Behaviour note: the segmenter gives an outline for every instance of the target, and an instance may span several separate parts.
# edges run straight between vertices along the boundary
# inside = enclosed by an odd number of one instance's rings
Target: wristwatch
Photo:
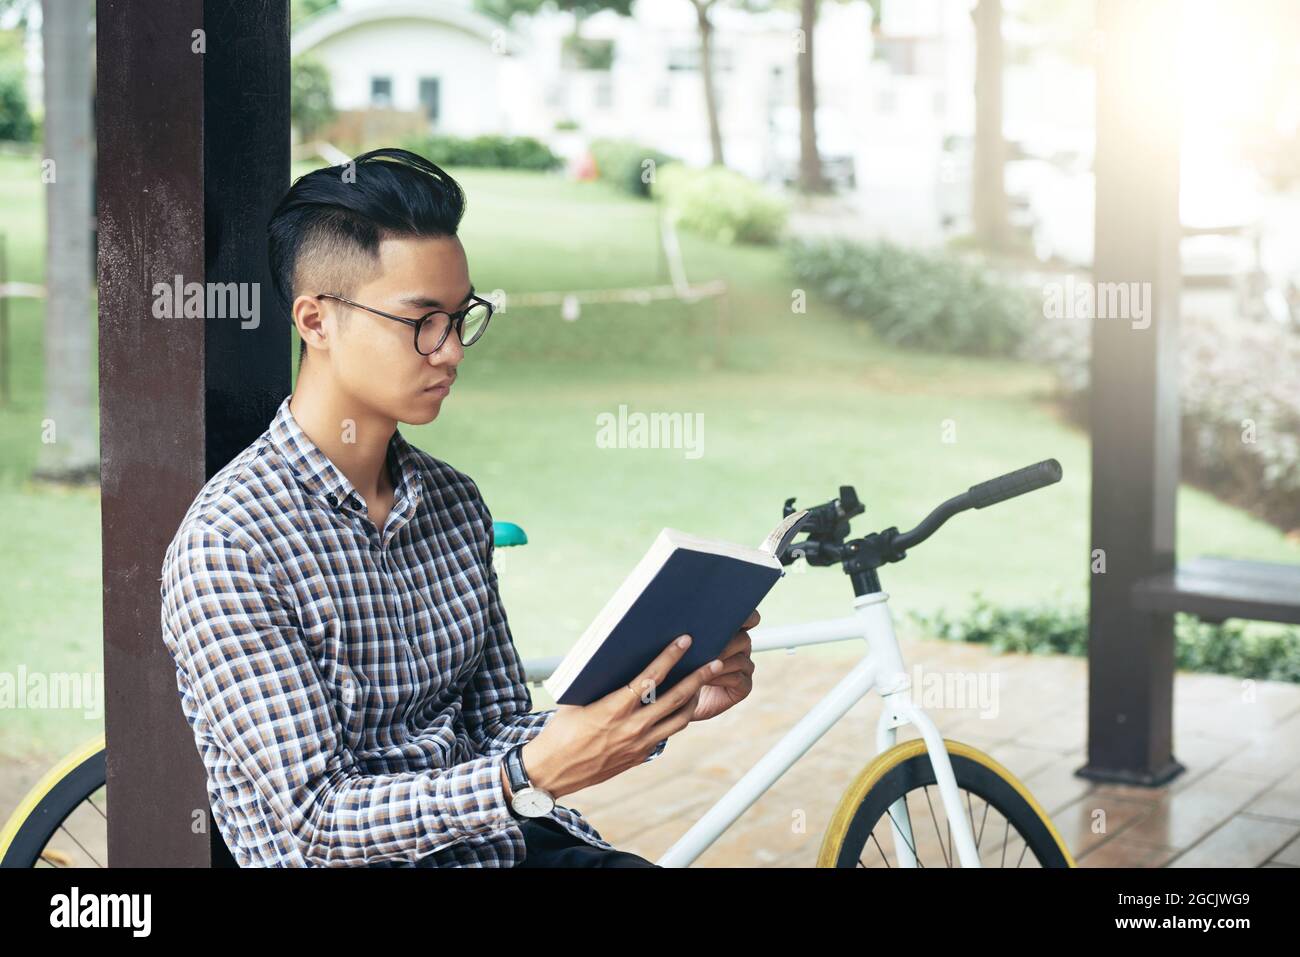
[[[532,818],[545,816],[553,810],[556,802],[553,795],[544,789],[532,785],[528,777],[522,758],[523,744],[516,744],[506,752],[504,760],[507,775],[512,793],[511,808],[516,817]]]

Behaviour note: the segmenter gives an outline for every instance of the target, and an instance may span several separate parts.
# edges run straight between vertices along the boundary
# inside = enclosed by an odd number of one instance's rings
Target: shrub
[[[641,197],[650,197],[650,179],[655,178],[664,166],[676,162],[675,158],[652,148],[624,140],[596,139],[588,145],[595,163],[598,177],[609,182],[619,189]]]
[[[863,243],[842,238],[794,241],[786,250],[795,276],[853,315],[868,323],[883,340],[902,346],[940,352],[979,355],[1014,355],[1029,328],[1034,305],[1027,292],[996,279],[992,274],[949,253],[913,250],[885,241]]]
[[[5,72],[0,75],[0,140],[23,142],[32,142],[37,128],[28,110],[26,95],[21,74],[17,72]]]
[[[423,156],[440,167],[489,167],[549,171],[560,167],[564,163],[545,144],[532,137],[515,137],[495,135],[484,135],[468,138],[443,135],[431,135],[406,139],[402,146]]]
[[[1229,675],[1249,679],[1300,682],[1300,629],[1232,619],[1222,624],[1207,623],[1190,615],[1176,614],[1175,619],[1175,664],[1181,670]],[[1060,653],[1080,656],[1088,654],[1087,613],[1079,606],[1042,605],[999,608],[977,594],[973,607],[965,616],[953,617],[941,612],[928,616],[914,612],[911,616],[929,635],[946,640],[986,644],[997,653]]]
[[[779,240],[789,213],[785,201],[742,175],[718,165],[701,169],[675,164],[658,170],[652,189],[655,198],[662,199],[685,229],[723,243],[771,244]]]
[[[294,60],[291,69],[291,117],[304,141],[310,141],[318,130],[335,118],[336,112],[332,104],[330,77],[328,71],[319,61],[304,56]]]
[[[1300,379],[1294,373],[1300,366],[1300,337],[1286,327],[1243,320],[1224,322],[1189,313],[1182,318],[1179,333],[1179,380],[1181,415],[1181,471],[1185,480],[1286,530],[1300,528]],[[1063,406],[1074,420],[1086,426],[1088,417],[1091,323],[1087,319],[1045,322],[1026,340],[1026,356],[1045,362],[1054,370]]]

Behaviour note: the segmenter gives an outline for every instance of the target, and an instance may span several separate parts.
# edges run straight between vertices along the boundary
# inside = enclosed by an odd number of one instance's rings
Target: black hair
[[[343,164],[318,169],[297,178],[275,209],[268,222],[268,256],[276,294],[286,311],[291,305],[304,268],[313,268],[315,282],[334,282],[327,291],[346,296],[374,272],[381,240],[395,236],[430,237],[456,236],[467,202],[461,186],[439,166],[408,150],[390,147],[371,150]],[[299,364],[306,353],[305,342],[300,345]]]

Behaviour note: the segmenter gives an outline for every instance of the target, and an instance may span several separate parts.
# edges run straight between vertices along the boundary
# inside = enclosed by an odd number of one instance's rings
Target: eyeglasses
[[[417,353],[428,356],[439,350],[445,341],[452,327],[456,327],[462,346],[469,347],[483,335],[494,310],[492,303],[471,293],[469,306],[451,314],[437,309],[415,319],[393,315],[333,294],[320,294],[313,297],[332,299],[414,327],[414,342]]]

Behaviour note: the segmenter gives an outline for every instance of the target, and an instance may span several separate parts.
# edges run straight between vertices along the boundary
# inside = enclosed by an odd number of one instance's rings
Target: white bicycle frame
[[[934,768],[937,785],[948,820],[956,854],[963,867],[981,867],[968,816],[961,805],[950,759],[941,735],[931,719],[911,699],[909,675],[905,671],[885,591],[855,598],[853,617],[750,630],[753,653],[852,639],[866,639],[867,653],[862,659],[678,840],[655,863],[663,867],[688,867],[802,756],[865,695],[878,690],[886,703],[876,727],[876,754],[895,746],[898,728],[911,722],[919,730]],[[891,828],[900,867],[916,867],[911,848],[915,847],[905,800],[901,799],[890,808]],[[537,661],[528,671],[530,680],[540,680],[550,671]]]

